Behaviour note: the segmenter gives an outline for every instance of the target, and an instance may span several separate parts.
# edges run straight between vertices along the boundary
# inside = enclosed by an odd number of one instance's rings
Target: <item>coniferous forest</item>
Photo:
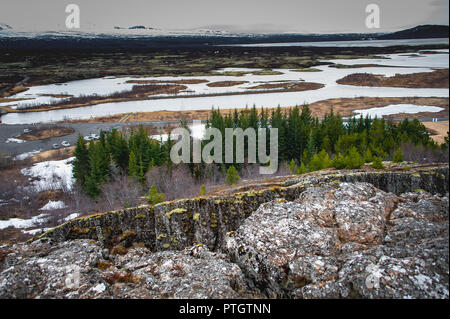
[[[436,161],[448,161],[448,135],[445,143],[439,146],[430,137],[424,125],[418,119],[410,120],[406,119],[397,123],[387,121],[383,118],[355,117],[345,120],[331,110],[323,119],[312,117],[308,104],[288,109],[278,108],[269,112],[263,108],[258,111],[255,107],[242,110],[235,110],[225,113],[213,108],[205,126],[220,129],[224,140],[226,128],[243,128],[266,129],[269,137],[269,128],[278,128],[278,158],[279,168],[284,167],[289,174],[301,174],[326,168],[347,169],[358,169],[366,163],[377,169],[383,168],[383,161],[389,160],[400,163],[405,160],[421,162]],[[118,174],[126,175],[147,190],[151,188],[155,194],[155,188],[148,174],[152,169],[164,167],[168,180],[175,166],[170,159],[170,150],[176,141],[170,138],[165,143],[151,138],[142,126],[128,134],[113,130],[109,132],[101,132],[99,140],[87,143],[80,135],[76,146],[73,173],[78,185],[90,196],[95,198],[102,193],[102,185]],[[239,173],[247,163],[225,163],[225,155],[223,151],[223,163],[214,164],[214,169],[224,176],[223,182],[230,184],[236,183],[239,179]],[[200,185],[211,178],[211,164],[201,163],[181,163],[187,167],[192,178]],[[248,142],[245,138],[244,150],[247,156]],[[182,120],[180,125],[187,128],[187,122]],[[202,140],[202,147],[211,140]]]

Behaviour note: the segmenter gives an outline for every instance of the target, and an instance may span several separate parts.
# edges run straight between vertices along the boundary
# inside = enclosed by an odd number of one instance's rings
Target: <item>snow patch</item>
[[[444,108],[433,106],[418,105],[408,104],[394,104],[383,107],[379,107],[361,110],[354,110],[353,112],[364,117],[368,115],[374,119],[375,116],[379,118],[385,115],[397,114],[402,113],[412,114],[422,112],[439,112],[445,109]]]
[[[18,155],[13,158],[15,160],[23,160],[31,157],[43,151],[42,150],[41,148],[40,150],[36,150],[24,153]]]
[[[67,207],[64,202],[60,201],[51,201],[51,199],[48,203],[38,210],[49,210],[62,209]]]
[[[80,213],[73,213],[69,215],[62,220],[65,222],[66,222],[75,218],[81,215]]]
[[[74,183],[74,179],[72,175],[72,166],[71,162],[76,158],[72,157],[67,159],[58,161],[47,161],[34,164],[32,167],[22,169],[21,173],[26,176],[30,176],[39,179],[32,182],[31,187],[36,191],[52,190],[66,188],[69,190],[72,189]]]
[[[0,229],[4,229],[9,227],[20,228],[30,228],[42,223],[46,222],[48,218],[48,214],[40,214],[29,219],[13,218],[6,220],[0,220]]]
[[[37,228],[39,229],[23,230],[21,231],[24,233],[29,234],[34,236],[34,235],[38,234],[43,233],[51,229],[52,228]]]
[[[4,142],[7,143],[11,143],[9,142],[18,143],[23,143],[27,141],[15,138],[9,138]]]

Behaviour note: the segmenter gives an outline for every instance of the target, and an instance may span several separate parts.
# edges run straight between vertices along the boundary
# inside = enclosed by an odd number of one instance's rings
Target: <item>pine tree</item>
[[[112,133],[108,134],[107,138],[112,158],[115,164],[125,172],[129,171],[128,170],[129,151],[128,144],[126,140],[121,133],[120,136],[117,131],[114,130]]]
[[[346,167],[345,157],[340,153],[338,153],[333,159],[331,165],[333,167],[337,169],[342,169]]]
[[[313,155],[309,163],[308,167],[311,172],[314,171],[320,170],[321,168],[321,164],[320,159],[317,153]]]
[[[357,150],[356,147],[352,147],[345,158],[345,164],[346,168],[353,169],[357,169],[361,167],[364,163],[364,161],[363,159]]]
[[[328,136],[326,136],[323,138],[322,145],[322,149],[323,149],[328,152],[331,152],[331,147],[330,140]]]
[[[138,176],[137,176],[139,183],[144,184],[145,182],[145,176],[144,165],[141,156],[140,160],[140,164],[138,166]]]
[[[316,151],[315,140],[313,134],[310,134],[308,139],[306,149],[306,153],[309,161],[310,160],[311,160]]]
[[[152,185],[149,191],[146,196],[143,197],[152,205],[155,205],[163,201],[165,197],[165,195],[161,193],[159,193],[155,185]]]
[[[206,187],[205,185],[201,185],[200,192],[199,191],[199,196],[203,196],[206,195]]]
[[[240,179],[240,178],[236,169],[232,164],[232,166],[231,165],[227,171],[227,172],[225,180],[226,184],[231,185],[236,184]]]
[[[86,176],[85,188],[84,186],[84,188],[86,192],[89,196],[94,198],[98,196],[99,195],[101,191],[99,182],[93,174]]]
[[[327,168],[331,166],[331,161],[328,154],[325,150],[321,150],[318,155],[320,160],[321,165],[321,169],[323,169]]]
[[[302,163],[296,173],[302,175],[300,174],[304,174],[308,172],[308,170],[304,163]]]
[[[372,158],[374,159],[373,160],[372,167],[376,169],[380,169],[384,168],[384,166],[380,157],[376,156]]]
[[[73,165],[73,176],[78,184],[84,189],[86,184],[86,177],[90,174],[89,157],[89,153],[84,140],[80,134],[79,136],[76,145],[74,154],[75,158]]]
[[[394,155],[393,160],[393,162],[398,163],[400,163],[404,161],[403,153],[400,147],[399,147]]]
[[[370,150],[370,148],[367,148],[365,153],[364,160],[365,163],[371,163],[373,160],[373,156]]]
[[[139,175],[139,169],[136,158],[134,152],[131,152],[129,156],[129,166],[128,168],[129,176],[137,178]]]

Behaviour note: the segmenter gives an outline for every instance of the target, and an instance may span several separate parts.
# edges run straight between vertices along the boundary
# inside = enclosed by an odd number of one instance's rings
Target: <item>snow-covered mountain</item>
[[[2,23],[0,23],[0,31],[7,30],[12,30],[12,27],[10,25]]]
[[[134,38],[158,36],[216,36],[231,36],[234,34],[220,30],[214,30],[202,28],[200,29],[180,30],[160,29],[142,25],[128,26],[130,27],[115,26],[111,29],[98,31],[80,30],[36,31],[38,32],[20,31],[16,30],[9,25],[0,23],[0,38],[60,38],[64,37],[87,38],[114,38],[119,37]]]

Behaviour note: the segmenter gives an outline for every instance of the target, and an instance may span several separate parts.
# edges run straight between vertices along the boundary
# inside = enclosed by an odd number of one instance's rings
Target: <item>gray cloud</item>
[[[86,31],[105,31],[112,30],[114,26],[124,26],[141,25],[165,29],[191,29],[204,27],[229,30],[235,32],[304,32],[311,33],[334,32],[356,32],[389,31],[410,27],[420,24],[449,24],[448,0],[316,0],[312,1],[300,0],[179,0],[126,0],[120,1],[98,0],[41,0],[37,1],[19,0],[0,0],[0,22],[9,24],[20,31],[64,30],[66,14],[64,8],[70,3],[79,4],[81,11],[81,28]],[[365,8],[368,3],[377,3],[381,10],[381,29],[366,29],[364,22],[366,16]]]

